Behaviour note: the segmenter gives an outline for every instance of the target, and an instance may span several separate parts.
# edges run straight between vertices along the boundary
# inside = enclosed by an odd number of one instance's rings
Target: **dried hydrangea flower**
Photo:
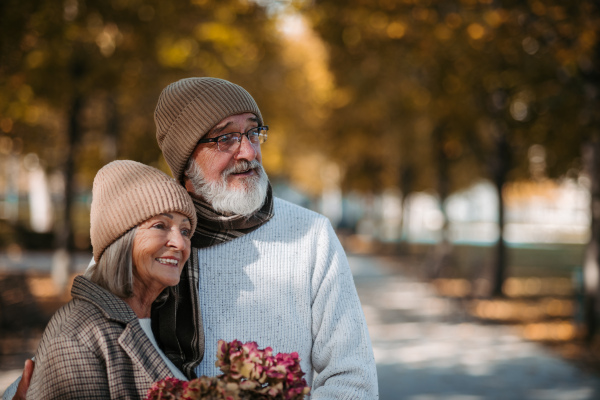
[[[216,365],[224,374],[212,378],[204,376],[187,382],[183,382],[173,378],[167,378],[154,384],[148,394],[147,400],[172,400],[176,399],[195,400],[207,399],[222,400],[268,400],[273,399],[300,400],[310,393],[300,366],[300,360],[297,353],[281,353],[273,356],[271,348],[259,349],[256,342],[248,342],[244,344],[237,340],[227,343],[221,339],[218,344]]]

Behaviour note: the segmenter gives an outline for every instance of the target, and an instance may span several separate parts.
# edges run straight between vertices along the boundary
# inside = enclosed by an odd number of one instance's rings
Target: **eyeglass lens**
[[[219,150],[223,152],[230,151],[234,150],[238,148],[242,140],[242,136],[246,136],[250,143],[255,147],[257,147],[266,140],[266,134],[262,133],[259,128],[255,128],[248,130],[245,134],[237,133],[233,133],[221,136],[218,141],[218,146]]]

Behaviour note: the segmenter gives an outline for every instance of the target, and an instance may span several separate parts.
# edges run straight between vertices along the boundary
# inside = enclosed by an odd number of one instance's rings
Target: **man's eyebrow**
[[[210,136],[215,135],[220,133],[224,130],[230,125],[232,124],[231,120],[230,122],[228,122],[224,125],[221,127],[217,127],[213,128],[209,134],[206,136]]]
[[[207,135],[208,136],[216,136],[222,132],[229,126],[233,123],[231,121],[220,127],[216,127],[211,130]],[[252,116],[247,119],[247,121],[249,121],[254,122],[258,124],[258,119],[256,116]]]

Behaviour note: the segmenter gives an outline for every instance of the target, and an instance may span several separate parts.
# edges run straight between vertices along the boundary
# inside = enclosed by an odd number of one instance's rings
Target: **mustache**
[[[261,164],[256,160],[249,161],[247,160],[242,160],[225,170],[223,176],[227,176],[231,174],[240,173],[252,169],[261,169]]]

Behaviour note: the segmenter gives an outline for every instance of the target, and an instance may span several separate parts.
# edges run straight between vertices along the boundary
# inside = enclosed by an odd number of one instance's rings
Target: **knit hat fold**
[[[242,87],[222,79],[202,77],[203,78],[186,78],[173,83],[166,87],[160,95],[154,115],[157,140],[166,161],[170,168],[175,179],[181,180],[187,161],[193,152],[199,140],[221,121],[229,116],[246,113],[252,113],[259,119],[259,125],[263,124],[261,113],[256,103],[250,94]]]
[[[106,165],[97,172],[93,185],[90,221],[90,235],[93,248],[94,259],[97,263],[105,249],[116,240],[132,228],[152,217],[167,212],[178,212],[188,217],[192,226],[192,232],[195,230],[197,219],[193,203],[186,190],[172,178],[155,168],[131,160],[117,160]]]

